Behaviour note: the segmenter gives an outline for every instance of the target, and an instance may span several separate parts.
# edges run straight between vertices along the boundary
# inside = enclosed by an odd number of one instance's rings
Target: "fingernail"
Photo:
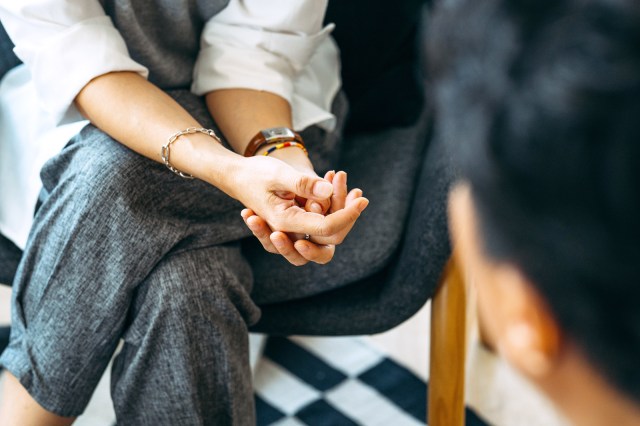
[[[358,208],[359,212],[362,213],[368,205],[369,204],[369,200],[365,198],[364,200],[365,200],[364,202],[360,202],[357,208]]]
[[[283,241],[279,239],[275,239],[275,241],[272,241],[275,246],[279,248],[282,248],[284,245]]]
[[[328,182],[324,181],[319,181],[314,184],[313,190],[313,194],[317,197],[323,198],[327,198],[331,196],[333,189],[332,185]]]
[[[318,213],[322,213],[322,207],[320,204],[313,202],[314,203],[310,203],[310,207],[309,208],[311,212]]]
[[[301,252],[305,252],[305,253],[309,251],[309,248],[307,244],[303,243],[304,244],[299,244],[298,250]]]

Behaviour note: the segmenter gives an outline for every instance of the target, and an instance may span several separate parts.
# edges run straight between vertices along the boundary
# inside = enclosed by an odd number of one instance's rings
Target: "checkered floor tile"
[[[427,384],[406,369],[388,358],[361,338],[346,337],[332,338],[292,338],[270,337],[267,343],[263,357],[257,368],[255,382],[258,425],[273,425],[343,426],[355,425],[406,426],[425,425]],[[486,425],[473,411],[467,410],[467,426],[482,426]]]

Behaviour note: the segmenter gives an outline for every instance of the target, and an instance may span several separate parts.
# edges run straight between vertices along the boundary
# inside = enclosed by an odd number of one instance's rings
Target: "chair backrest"
[[[406,0],[392,3],[386,0],[329,1],[325,22],[335,23],[336,27],[332,34],[340,48],[343,88],[350,101],[350,114],[347,124],[347,132],[369,132],[399,126],[409,126],[418,120],[424,101],[424,92],[421,74],[421,64],[419,44],[424,6],[429,0]]]

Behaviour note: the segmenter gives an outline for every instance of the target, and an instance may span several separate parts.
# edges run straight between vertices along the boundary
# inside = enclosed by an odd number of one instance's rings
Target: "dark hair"
[[[583,350],[592,363],[618,388],[640,402],[640,3],[636,0],[454,0],[445,3],[436,14],[430,33],[430,65],[435,82],[436,136],[445,138],[452,150],[462,177],[470,183],[486,252],[491,258],[514,263],[530,278],[549,304],[561,327]]]

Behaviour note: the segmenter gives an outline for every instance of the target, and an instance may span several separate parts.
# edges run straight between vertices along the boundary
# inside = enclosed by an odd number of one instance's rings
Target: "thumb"
[[[298,196],[307,199],[321,201],[330,198],[333,192],[333,185],[328,181],[317,176],[297,172],[293,172],[290,179],[287,180],[291,186],[287,189],[292,192],[293,192]]]

